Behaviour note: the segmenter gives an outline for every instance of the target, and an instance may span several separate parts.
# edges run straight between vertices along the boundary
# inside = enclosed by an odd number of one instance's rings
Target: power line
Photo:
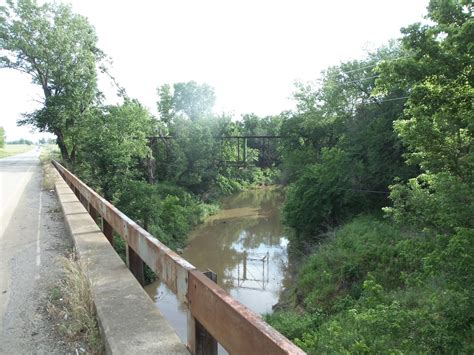
[[[409,96],[405,96],[401,97],[388,99],[378,100],[377,103],[392,101],[400,100],[409,98]]]
[[[362,78],[355,80],[347,82],[341,82],[341,85],[345,85],[353,83],[359,83],[359,82],[371,79],[377,78],[381,75],[375,75],[373,76]]]
[[[358,102],[353,105],[358,106],[359,106],[371,104],[377,104],[385,102],[395,101],[402,100],[409,98],[409,96],[404,96],[400,97],[387,99],[377,100],[376,97],[370,97],[366,99],[375,99],[375,101],[363,102]],[[333,110],[345,109],[349,109],[350,108],[350,104],[349,104],[342,106],[338,106],[332,109]]]
[[[355,72],[366,69],[377,66],[378,64],[379,63],[365,66],[355,69],[354,69],[347,71],[342,71],[342,74],[347,74]]]
[[[347,71],[342,71],[343,74],[347,74],[370,68],[374,67],[380,64],[383,60],[382,60],[374,64],[365,66]],[[389,60],[385,60],[387,62],[391,62],[406,58],[408,58],[411,56],[402,56]]]

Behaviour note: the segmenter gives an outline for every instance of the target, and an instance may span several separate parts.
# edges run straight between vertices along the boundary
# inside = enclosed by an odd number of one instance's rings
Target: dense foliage
[[[310,353],[344,353],[348,352],[393,353],[472,353],[474,349],[474,281],[471,270],[474,266],[474,229],[473,132],[473,70],[472,42],[474,26],[471,2],[432,0],[428,8],[431,25],[416,24],[403,29],[398,58],[382,60],[374,67],[375,85],[369,92],[383,104],[393,103],[389,97],[394,93],[406,99],[406,103],[364,122],[341,140],[337,135],[344,131],[344,113],[338,113],[332,121],[318,121],[320,148],[314,144],[305,164],[316,162],[295,175],[296,182],[290,187],[285,212],[286,221],[297,230],[297,240],[306,240],[315,235],[322,241],[301,270],[292,293],[291,308],[267,317],[270,322]],[[337,186],[358,187],[362,180],[370,190],[390,190],[390,201],[385,200],[385,221],[373,216],[358,217],[332,232],[320,233],[362,212],[369,212],[376,199],[354,196],[355,191],[337,193]],[[376,140],[365,153],[356,139],[351,145],[344,145],[344,141],[359,136],[377,140],[380,136],[365,135],[375,118],[378,124],[387,119],[378,150]],[[307,92],[301,93],[303,114],[317,103],[323,108],[326,101],[320,98],[327,90],[325,85],[308,100]],[[299,113],[289,119],[306,123]],[[399,163],[404,157],[410,169]],[[356,109],[351,122],[358,122]],[[393,120],[394,130],[390,130],[389,122]],[[337,120],[343,122],[334,130]],[[287,159],[294,165],[291,154]],[[404,154],[400,142],[407,149]],[[376,181],[383,184],[375,188]]]
[[[0,10],[0,66],[27,72],[44,91],[44,106],[22,120],[55,135],[65,163],[88,183],[167,245],[174,248],[182,247],[191,228],[216,209],[216,198],[254,185],[282,182],[289,184],[282,214],[287,225],[293,229],[292,246],[310,254],[297,276],[284,309],[266,317],[276,327],[310,353],[378,352],[383,353],[474,353],[474,237],[473,68],[474,24],[471,1],[431,0],[427,11],[430,22],[402,28],[403,38],[361,58],[328,68],[318,83],[297,83],[295,110],[264,118],[249,113],[237,121],[225,114],[217,115],[212,111],[216,96],[212,87],[192,81],[162,85],[157,90],[158,118],[120,89],[122,103],[104,106],[97,88],[97,70],[105,56],[96,46],[95,31],[85,18],[72,13],[69,7],[56,4],[37,5],[33,0],[8,1]]]
[[[281,127],[282,134],[289,137],[283,141],[284,170],[290,183],[286,204],[283,212],[287,224],[295,229],[299,238],[314,240],[318,234],[358,213],[377,210],[388,203],[388,186],[396,176],[404,180],[417,171],[404,165],[402,155],[404,151],[400,140],[392,128],[393,122],[402,114],[406,92],[398,88],[389,91],[382,97],[375,97],[371,94],[375,87],[376,76],[373,71],[377,63],[387,61],[395,61],[403,51],[394,45],[381,49],[364,60],[345,63],[328,69],[319,85],[299,85],[295,98],[297,102],[297,110],[285,116]]]
[[[380,352],[384,353],[403,352],[409,353],[432,352],[471,353],[474,349],[472,308],[473,304],[474,280],[470,271],[474,262],[474,232],[465,228],[449,238],[442,236],[430,236],[404,231],[388,222],[365,216],[357,218],[334,233],[306,262],[300,273],[293,295],[293,302],[300,307],[268,316],[268,321],[310,353],[345,352]]]

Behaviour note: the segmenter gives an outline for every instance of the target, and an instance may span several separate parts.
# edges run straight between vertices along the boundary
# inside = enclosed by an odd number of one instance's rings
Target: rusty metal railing
[[[233,298],[228,293],[188,262],[159,241],[85,184],[73,174],[57,162],[53,161],[55,167],[97,223],[100,217],[104,234],[113,245],[113,231],[120,235],[127,244],[127,264],[139,282],[143,283],[143,263],[147,264],[178,298],[181,303],[187,308],[188,348],[192,354],[217,354],[217,341],[231,354],[304,354],[304,352],[265,322],[262,318]]]

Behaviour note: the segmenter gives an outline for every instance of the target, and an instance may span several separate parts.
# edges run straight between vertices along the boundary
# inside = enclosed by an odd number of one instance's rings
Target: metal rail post
[[[112,246],[114,246],[114,242],[113,229],[111,225],[103,218],[102,219],[102,229],[103,233],[106,237]]]
[[[88,207],[89,213],[92,218],[97,225],[98,222],[98,214],[97,210],[93,207],[91,203],[88,203]]]
[[[218,355],[218,342],[212,336],[197,319],[195,319],[188,311],[188,347],[192,354],[201,355]],[[203,274],[210,279],[215,283],[217,283],[217,274],[210,270],[206,271]]]
[[[239,164],[240,160],[240,139],[238,136],[237,141],[237,161]]]
[[[128,253],[128,260],[129,268],[132,273],[140,284],[143,286],[145,285],[144,268],[144,263],[143,261],[134,250],[127,245]]]
[[[244,138],[243,153],[243,161],[245,165],[247,161],[247,138]]]

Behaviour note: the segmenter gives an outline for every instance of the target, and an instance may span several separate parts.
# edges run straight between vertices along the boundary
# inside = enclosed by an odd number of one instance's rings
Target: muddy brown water
[[[258,314],[271,313],[273,305],[277,303],[281,292],[291,283],[291,275],[289,270],[287,248],[288,240],[281,222],[279,209],[283,200],[282,192],[273,188],[267,188],[242,192],[226,198],[221,203],[221,209],[217,214],[210,217],[192,232],[182,256],[201,271],[211,270],[217,273],[218,283],[236,299]],[[183,341],[187,340],[186,316],[185,309],[180,305],[172,292],[159,282],[147,285],[146,290],[160,311],[168,320]]]

